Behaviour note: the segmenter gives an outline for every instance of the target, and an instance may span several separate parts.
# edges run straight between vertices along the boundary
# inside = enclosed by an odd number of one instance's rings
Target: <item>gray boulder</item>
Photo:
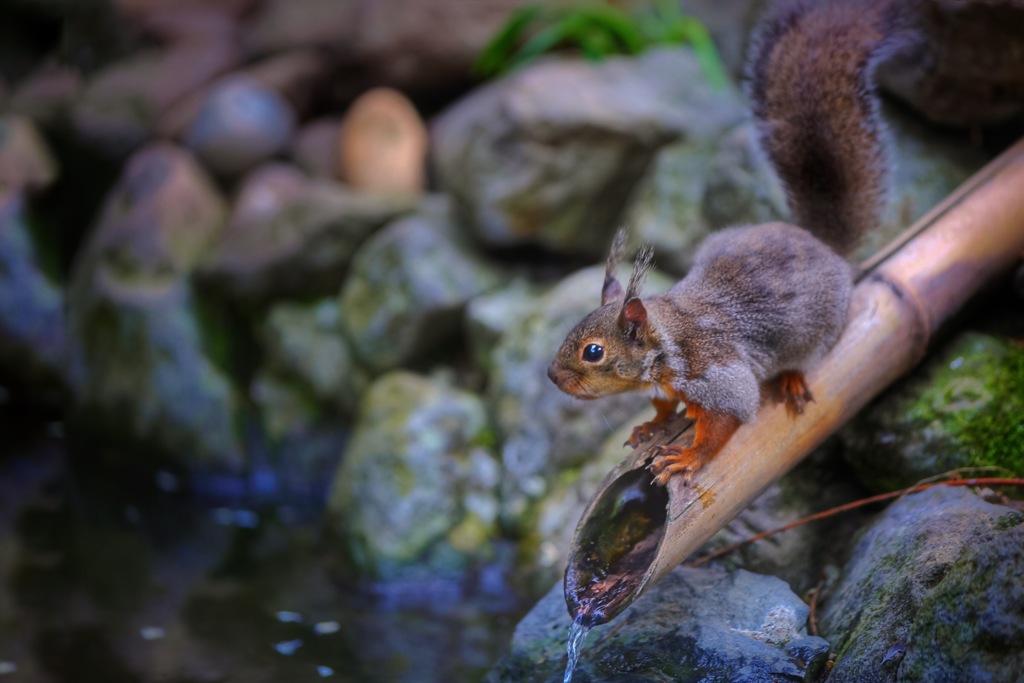
[[[242,459],[234,427],[234,398],[228,379],[207,355],[209,349],[223,348],[224,329],[199,324],[188,276],[221,230],[226,212],[223,201],[188,153],[162,143],[140,151],[130,161],[106,203],[97,226],[76,261],[68,296],[69,372],[72,395],[71,419],[82,432],[100,440],[149,449],[196,471],[241,471]]]
[[[394,222],[368,239],[355,254],[350,272],[341,290],[339,301],[344,328],[360,361],[375,372],[401,365],[435,351],[442,342],[456,338],[460,331],[461,313],[471,299],[497,286],[502,278],[458,240],[449,222],[446,202],[436,202],[420,213]]]
[[[1016,474],[1024,472],[1024,351],[1009,341],[975,333],[963,333],[935,351],[923,365],[860,413],[840,434],[845,446],[844,454],[862,480],[873,490],[891,490],[912,485],[920,480],[961,467],[999,467]]]
[[[264,176],[259,179],[261,185],[272,180],[277,186],[275,201],[280,201],[280,209],[255,216],[247,210],[245,219],[240,215],[245,205],[238,205],[236,217],[206,258],[199,274],[203,284],[218,295],[247,305],[258,306],[283,298],[313,298],[336,294],[344,279],[356,247],[374,231],[395,218],[411,211],[416,204],[409,199],[366,196],[355,193],[336,183],[324,180],[310,180],[300,188]]]
[[[486,557],[491,551],[489,542],[496,534],[498,466],[487,445],[493,440],[483,403],[477,397],[439,381],[397,370],[377,379],[363,397],[352,439],[334,481],[328,514],[348,570],[366,579],[399,580],[426,573],[432,576],[457,576],[472,560]]]
[[[1024,515],[1020,510],[988,502],[967,489],[940,487],[905,497],[882,513],[858,538],[840,578],[826,598],[820,621],[823,635],[833,643],[840,655],[829,677],[830,683],[873,681],[880,683],[911,682],[1016,681],[1024,667],[1024,584],[1020,579],[1020,567],[1024,565]]]
[[[781,580],[740,570],[731,573],[680,567],[652,587],[612,623],[597,629],[584,644],[574,680],[595,682],[647,681],[757,683],[816,680],[823,668],[830,647],[826,641],[805,635],[808,608]],[[509,654],[492,669],[485,680],[489,683],[528,681],[561,681],[565,664],[566,638],[570,624],[561,585],[555,586],[517,626]]]
[[[355,407],[366,380],[363,371],[354,361],[349,346],[342,333],[336,299],[332,297],[308,304],[279,304],[271,308],[260,331],[263,364],[256,374],[252,389],[252,397],[261,410],[265,426],[272,438],[279,439],[292,432],[306,428],[328,416],[335,419],[340,412],[350,413]]]
[[[598,64],[577,60],[552,59],[523,69],[475,91],[436,119],[433,128],[434,158],[442,186],[454,196],[457,206],[482,241],[495,246],[538,244],[560,251],[577,251],[599,257],[607,244],[634,189],[662,147],[679,137],[713,137],[740,114],[733,91],[716,91],[706,84],[691,51],[658,49],[634,58],[612,58]]]

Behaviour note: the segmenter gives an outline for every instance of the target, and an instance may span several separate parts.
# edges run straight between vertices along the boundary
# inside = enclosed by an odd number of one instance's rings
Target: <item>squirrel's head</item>
[[[548,377],[563,391],[583,400],[643,388],[651,384],[647,359],[657,339],[652,333],[645,304],[639,297],[639,292],[651,264],[651,250],[646,247],[639,252],[629,284],[625,291],[612,272],[624,246],[625,234],[621,229],[616,237],[607,265],[602,292],[602,305],[587,316],[567,335],[548,370]]]

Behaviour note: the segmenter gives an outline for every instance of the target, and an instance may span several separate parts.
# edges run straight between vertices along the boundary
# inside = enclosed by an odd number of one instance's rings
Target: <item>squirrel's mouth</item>
[[[561,391],[578,399],[585,400],[592,400],[600,397],[600,394],[590,391],[582,381],[580,377],[571,371],[558,367],[555,362],[549,366],[547,374],[549,378]]]

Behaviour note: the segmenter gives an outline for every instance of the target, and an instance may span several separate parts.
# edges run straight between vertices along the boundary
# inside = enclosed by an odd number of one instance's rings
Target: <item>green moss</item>
[[[949,455],[939,459],[942,466],[963,467],[999,466],[1015,474],[1024,474],[1024,350],[998,339],[974,334],[965,336],[942,356],[939,365],[927,387],[910,406],[906,414],[912,424],[921,429],[934,429],[937,425],[943,433]]]

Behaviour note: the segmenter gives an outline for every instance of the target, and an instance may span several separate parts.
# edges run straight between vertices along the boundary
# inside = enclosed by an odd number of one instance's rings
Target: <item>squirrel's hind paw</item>
[[[785,404],[787,412],[794,418],[802,414],[808,402],[814,402],[814,398],[807,384],[804,374],[799,371],[784,371],[778,375],[774,383],[776,392],[776,400]]]

